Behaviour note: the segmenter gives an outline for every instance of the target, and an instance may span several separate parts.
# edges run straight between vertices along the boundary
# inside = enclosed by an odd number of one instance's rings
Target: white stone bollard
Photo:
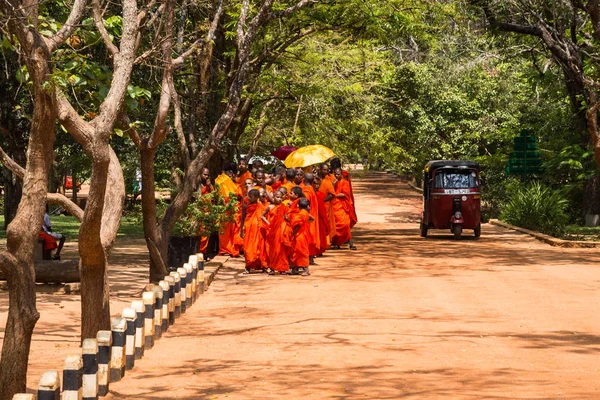
[[[135,309],[136,314],[135,335],[135,360],[140,359],[144,356],[145,350],[145,328],[144,321],[145,309],[145,305],[143,301],[139,300],[135,300],[131,304],[131,308]]]
[[[107,396],[109,389],[109,368],[111,356],[112,335],[110,331],[100,331],[97,333],[98,351],[98,396]]]
[[[152,290],[153,290],[155,296],[154,311],[154,339],[155,341],[161,338],[162,334],[162,323],[163,301],[163,290],[161,286],[155,285]]]
[[[135,362],[135,347],[136,329],[135,325],[136,321],[136,311],[132,308],[127,308],[123,309],[122,314],[123,317],[126,321],[127,328],[126,329],[125,356],[125,369],[130,370],[134,368]]]
[[[112,319],[111,323],[112,337],[111,359],[110,366],[110,382],[116,382],[122,379],[125,373],[125,364],[126,322],[124,318],[118,317]]]
[[[181,288],[180,283],[181,281],[180,276],[178,272],[172,272],[169,274],[173,277],[174,281],[174,305],[175,303],[174,311],[174,315],[175,319],[178,319],[181,315],[181,293],[180,295]]]
[[[144,317],[144,330],[145,342],[144,349],[151,349],[154,345],[154,312],[155,296],[154,292],[150,291],[145,291],[142,296],[145,308]]]
[[[161,330],[161,334],[167,331],[169,326],[169,287],[170,289],[169,282],[164,280],[159,281],[159,285],[163,292],[162,299],[162,313]]]
[[[186,308],[190,308],[192,304],[194,284],[195,283],[192,278],[193,270],[192,265],[186,262],[183,266],[186,272]]]
[[[77,354],[69,354],[66,358],[63,367],[63,385],[61,397],[61,400],[82,400],[82,385],[83,363],[81,355]]]
[[[94,400],[98,399],[98,381],[97,377],[98,367],[98,346],[96,338],[88,338],[83,340],[82,348],[83,370],[82,392],[83,396],[83,400]]]
[[[186,268],[181,267],[177,269],[177,273],[179,274],[180,278],[180,290],[181,308],[181,312],[182,314],[186,312],[187,307],[187,303],[186,299],[187,295],[187,288],[186,290],[187,284],[187,273],[185,269]]]
[[[58,371],[46,371],[42,376],[39,381],[38,392],[37,396],[38,400],[60,400],[60,379]]]

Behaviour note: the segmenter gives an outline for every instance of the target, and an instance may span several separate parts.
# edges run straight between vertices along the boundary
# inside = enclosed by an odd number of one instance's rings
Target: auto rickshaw
[[[424,208],[420,228],[421,237],[427,237],[428,229],[450,229],[456,239],[460,239],[464,229],[473,229],[475,237],[479,237],[481,232],[480,200],[480,167],[478,163],[471,161],[441,160],[429,161],[425,166],[423,185]]]

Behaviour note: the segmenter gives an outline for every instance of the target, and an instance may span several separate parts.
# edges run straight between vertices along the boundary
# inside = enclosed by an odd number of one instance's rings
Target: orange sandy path
[[[361,180],[358,172],[354,180],[359,222],[354,231],[358,251],[330,251],[312,268],[310,277],[241,276],[243,261],[228,262],[206,294],[194,305],[121,382],[112,385],[110,399],[209,399],[332,398],[420,399],[425,398],[495,399],[599,398],[600,319],[596,309],[600,299],[600,254],[597,249],[563,249],[550,247],[528,236],[485,224],[480,241],[471,239],[469,230],[461,242],[452,241],[449,232],[436,232],[427,240],[418,237],[419,195],[385,173],[367,173]],[[42,314],[48,314],[38,325],[32,353],[31,377],[38,376],[51,362],[45,358],[53,345],[72,349],[77,339],[77,323],[63,323],[79,309],[75,296],[40,296]],[[0,308],[6,305],[6,293],[1,293]],[[126,292],[114,299],[129,302]],[[65,307],[57,312],[54,300]],[[62,359],[52,367],[61,368]]]

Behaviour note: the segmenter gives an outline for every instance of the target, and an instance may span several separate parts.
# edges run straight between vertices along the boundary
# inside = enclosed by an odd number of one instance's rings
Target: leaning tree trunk
[[[81,308],[82,314],[81,339],[93,338],[99,330],[110,330],[110,308],[108,270],[108,258],[115,241],[120,222],[125,195],[125,186],[121,167],[116,155],[106,142],[103,146],[97,146],[93,153],[92,174],[90,182],[90,190],[80,230],[79,243],[81,278]]]
[[[33,264],[33,250],[41,228],[45,206],[48,173],[52,162],[56,111],[53,92],[42,87],[50,72],[45,61],[50,56],[43,46],[36,47],[27,45],[26,31],[18,30],[17,35],[27,54],[27,67],[33,82],[34,113],[27,153],[26,172],[23,183],[23,194],[15,217],[7,228],[7,251],[0,253],[0,269],[8,279],[9,295],[9,308],[0,363],[0,399],[11,399],[14,394],[25,391],[27,368],[32,333],[39,316],[36,309],[35,276]]]

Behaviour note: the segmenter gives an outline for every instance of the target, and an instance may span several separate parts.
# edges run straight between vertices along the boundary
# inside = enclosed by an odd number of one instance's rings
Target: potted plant
[[[237,206],[237,200],[233,197],[226,200],[221,194],[217,185],[215,190],[205,195],[196,194],[191,202],[189,203],[185,213],[181,216],[175,226],[174,231],[169,239],[168,256],[168,266],[172,270],[182,266],[188,259],[190,255],[196,254],[199,250],[200,238],[213,236],[220,231],[223,226],[234,220]]]

